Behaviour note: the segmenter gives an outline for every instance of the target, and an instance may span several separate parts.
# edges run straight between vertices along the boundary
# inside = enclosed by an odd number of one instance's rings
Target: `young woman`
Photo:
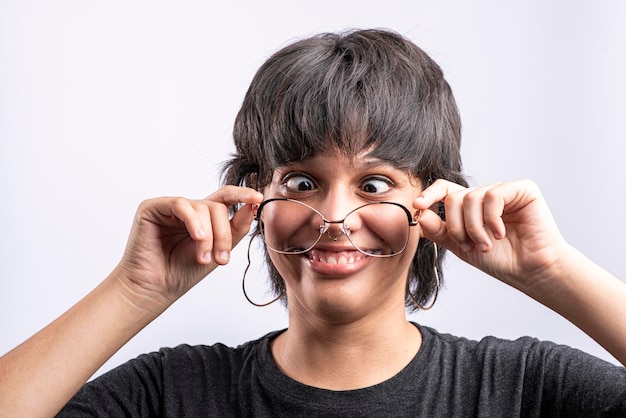
[[[0,360],[0,403],[3,415],[14,416],[86,415],[105,416],[449,416],[624,415],[626,411],[626,370],[570,348],[525,337],[511,342],[489,336],[478,342],[452,336],[406,321],[406,309],[428,308],[435,301],[440,284],[441,259],[447,250],[556,311],[594,338],[620,361],[626,364],[626,285],[565,243],[538,188],[528,180],[468,188],[461,171],[459,116],[450,90],[438,66],[414,44],[391,31],[369,30],[321,35],[299,41],[277,52],[258,70],[233,128],[237,152],[225,166],[225,186],[202,201],[158,197],[139,206],[125,255],[109,277],[68,312]],[[221,345],[167,348],[132,360],[85,385],[88,378],[119,348],[216,267],[228,263],[230,251],[253,226],[255,239],[263,240],[275,297],[284,303],[289,313],[289,327],[234,348]]]

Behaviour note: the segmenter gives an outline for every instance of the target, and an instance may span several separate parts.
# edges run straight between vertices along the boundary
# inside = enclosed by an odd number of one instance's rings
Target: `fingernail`
[[[218,255],[219,259],[224,262],[228,262],[230,256],[228,251],[220,251]]]
[[[205,234],[204,230],[202,228],[198,228],[196,232],[198,236],[198,237],[203,238],[207,235]]]
[[[212,259],[211,252],[207,252],[202,256],[202,260],[207,263],[210,263]]]
[[[462,243],[460,245],[463,251],[468,252],[469,252],[473,249],[473,245],[470,243]]]

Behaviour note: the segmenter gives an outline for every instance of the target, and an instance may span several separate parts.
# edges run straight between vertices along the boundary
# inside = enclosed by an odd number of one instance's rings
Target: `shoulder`
[[[445,376],[464,376],[473,380],[478,393],[487,393],[498,398],[496,403],[506,403],[509,397],[520,396],[524,403],[523,410],[533,410],[539,406],[543,412],[555,411],[582,410],[596,411],[600,410],[613,411],[626,409],[626,368],[615,365],[568,346],[525,336],[512,340],[489,336],[476,340],[441,333],[431,328],[420,326],[424,341],[423,348],[424,362],[444,370],[441,378],[445,380]],[[439,369],[432,372],[439,373]]]
[[[220,415],[220,411],[229,411],[237,406],[232,404],[232,393],[244,382],[250,381],[254,361],[277,332],[275,332],[233,348],[220,343],[209,345],[181,345],[141,355],[111,370],[85,385],[74,397],[59,416],[158,416],[161,411],[186,411],[187,415],[195,415],[194,410],[213,411],[207,415]]]
[[[625,369],[607,362],[574,348],[562,344],[527,336],[523,336],[516,339],[505,339],[492,336],[488,336],[475,340],[439,332],[432,328],[420,325],[420,330],[423,336],[425,352],[446,356],[453,355],[457,358],[467,358],[485,365],[503,363],[511,367],[522,367],[535,369],[544,367],[563,368],[568,364],[576,364],[581,367],[599,368],[603,370],[609,370],[619,373],[625,373]]]
[[[548,357],[551,355],[578,355],[589,356],[580,351],[564,345],[560,345],[550,341],[542,340],[533,337],[523,336],[516,339],[505,339],[493,336],[488,336],[475,340],[440,332],[427,326],[419,325],[419,328],[424,338],[425,344],[436,346],[439,350],[464,352],[481,357],[519,356],[524,357],[530,355],[538,355],[542,357]]]
[[[259,350],[263,349],[279,332],[277,331],[268,334],[258,339],[249,341],[238,346],[229,346],[221,343],[217,343],[210,345],[194,345],[182,344],[175,347],[170,347],[162,348],[157,352],[146,355],[149,357],[157,358],[164,368],[172,368],[179,371],[183,368],[188,367],[195,369],[210,370],[214,371],[219,369],[236,371],[258,354]]]

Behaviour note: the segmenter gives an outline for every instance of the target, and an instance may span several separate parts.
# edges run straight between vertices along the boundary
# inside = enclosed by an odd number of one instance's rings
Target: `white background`
[[[626,7],[622,1],[544,1],[498,2],[320,0],[304,4],[294,1],[27,1],[0,0],[0,316],[0,355],[21,342],[79,300],[110,272],[122,253],[136,206],[145,198],[168,195],[202,198],[217,188],[219,167],[231,151],[231,125],[254,71],[273,51],[295,39],[318,32],[367,27],[389,27],[411,38],[441,64],[454,91],[463,117],[465,168],[475,184],[528,177],[539,183],[567,240],[622,279],[626,278],[624,181],[626,125]],[[474,338],[490,334],[508,338],[531,335],[574,346],[616,363],[604,350],[558,315],[504,285],[450,258],[446,270],[447,283],[434,310],[410,318],[443,331]],[[248,305],[240,290],[245,254],[244,244],[236,249],[232,263],[211,275],[125,346],[101,371],[142,353],[181,343],[240,343],[286,325],[286,315],[281,305],[260,309]]]

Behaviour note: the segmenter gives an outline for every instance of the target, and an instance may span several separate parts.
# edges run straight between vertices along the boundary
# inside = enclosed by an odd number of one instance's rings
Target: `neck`
[[[406,320],[404,310],[374,316],[345,323],[335,323],[310,317],[302,318],[290,315],[290,324],[288,330],[275,339],[272,346],[272,352],[279,368],[286,374],[295,380],[308,385],[333,390],[349,390],[371,386],[389,379],[402,370],[415,356],[421,345],[421,334],[417,328]]]

